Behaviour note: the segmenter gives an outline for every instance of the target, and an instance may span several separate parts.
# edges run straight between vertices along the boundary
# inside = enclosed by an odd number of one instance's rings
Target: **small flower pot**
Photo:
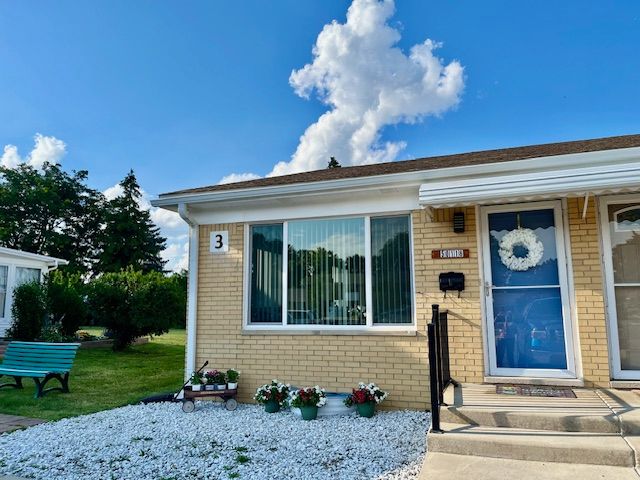
[[[227,388],[231,390],[237,389],[238,383],[236,382],[228,382],[227,384]]]
[[[191,387],[192,391],[201,391],[202,387],[201,383],[196,385],[192,385]]]
[[[225,390],[226,386],[226,384],[214,384],[214,390],[220,391],[221,390]]]
[[[280,409],[280,404],[275,400],[268,400],[264,405],[266,414],[267,413],[275,413],[279,411]]]
[[[215,388],[216,387],[212,384],[209,384],[205,385],[205,390],[208,391],[213,391]]]
[[[375,406],[376,406],[375,402],[366,402],[368,403],[356,404],[356,409],[360,417],[370,418],[374,416],[375,412]]]
[[[318,411],[318,407],[316,406],[302,406],[300,408],[302,419],[307,421],[311,420],[315,420],[317,417]]]

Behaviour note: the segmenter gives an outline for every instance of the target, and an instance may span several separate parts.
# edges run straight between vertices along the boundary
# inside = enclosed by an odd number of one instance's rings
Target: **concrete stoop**
[[[419,480],[434,479],[443,480],[464,478],[465,475],[486,480],[513,478],[520,480],[546,479],[599,480],[618,479],[640,480],[640,397],[630,392],[607,389],[599,390],[574,389],[577,398],[530,398],[497,396],[492,385],[462,386],[455,398],[450,395],[449,406],[441,409],[442,427],[445,433],[429,433],[427,441],[428,450]]]
[[[636,464],[634,451],[620,434],[613,434],[574,432],[562,432],[464,425],[442,424],[445,434],[429,433],[427,443],[429,452],[531,461],[579,464],[589,464],[628,467],[634,467]]]
[[[552,462],[544,462],[483,457],[431,452],[427,456],[418,480],[454,480],[467,479],[500,480],[515,478],[520,480],[638,480],[640,477],[634,468],[625,467]]]

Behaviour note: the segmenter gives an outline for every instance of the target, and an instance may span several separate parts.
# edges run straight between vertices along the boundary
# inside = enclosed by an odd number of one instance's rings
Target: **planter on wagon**
[[[360,383],[357,389],[353,389],[351,394],[344,400],[344,404],[348,407],[354,406],[361,417],[370,418],[374,416],[376,406],[387,398],[388,394],[373,383],[366,384]]]
[[[283,407],[287,406],[287,401],[290,389],[290,385],[281,383],[275,378],[270,384],[263,385],[257,389],[254,398],[257,403],[264,405],[266,413],[274,413],[279,411]]]
[[[233,369],[229,369],[227,373],[217,370],[206,371],[203,375],[200,371],[193,372],[187,385],[185,385],[183,390],[182,409],[185,413],[189,413],[195,410],[195,405],[194,400],[198,398],[214,397],[221,398],[225,405],[226,410],[234,411],[237,407],[237,381],[240,373]],[[227,377],[231,371],[231,378],[236,381],[227,383]]]

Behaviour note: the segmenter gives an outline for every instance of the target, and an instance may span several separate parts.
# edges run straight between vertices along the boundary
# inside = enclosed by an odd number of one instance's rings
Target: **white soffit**
[[[423,182],[419,190],[419,204],[436,208],[463,205],[486,204],[534,200],[591,194],[617,193],[640,190],[640,160],[634,162],[583,167],[578,166],[557,170],[551,170],[523,173],[507,173],[499,175],[478,175],[456,180],[454,176],[449,179],[439,178]]]

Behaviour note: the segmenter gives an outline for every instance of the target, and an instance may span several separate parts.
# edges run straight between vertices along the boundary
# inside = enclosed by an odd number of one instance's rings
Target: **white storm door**
[[[484,271],[484,288],[489,374],[495,376],[507,376],[555,378],[576,378],[572,324],[571,320],[561,201],[483,207],[481,215]]]

